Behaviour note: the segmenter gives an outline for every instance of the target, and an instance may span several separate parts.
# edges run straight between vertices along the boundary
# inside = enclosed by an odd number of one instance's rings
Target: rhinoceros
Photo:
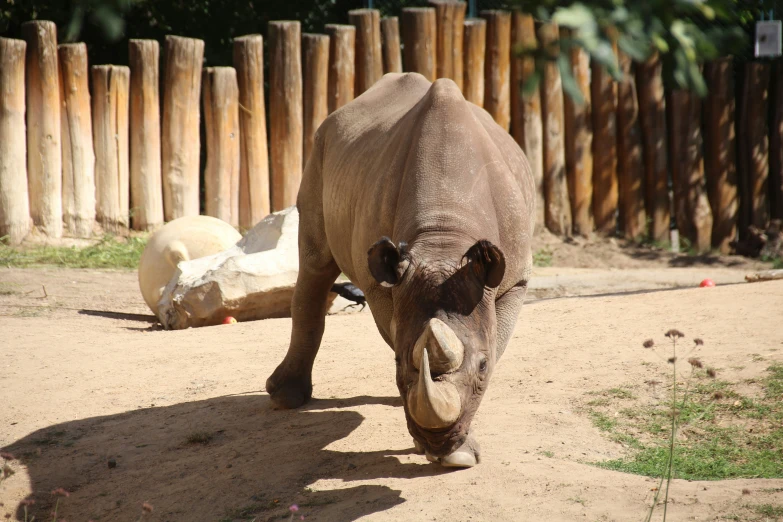
[[[292,301],[292,336],[286,356],[265,383],[274,408],[297,408],[312,397],[312,368],[324,332],[327,295],[341,271],[363,291],[380,334],[395,353],[396,379],[415,451],[444,466],[469,467],[479,463],[479,446],[469,430],[496,364],[508,344],[523,302],[532,268],[531,241],[534,224],[535,187],[528,159],[509,134],[483,109],[467,101],[451,79],[439,79],[432,83],[418,73],[392,73],[385,76],[367,91],[326,118],[316,133],[312,154],[303,174],[296,204],[299,211],[299,273]]]

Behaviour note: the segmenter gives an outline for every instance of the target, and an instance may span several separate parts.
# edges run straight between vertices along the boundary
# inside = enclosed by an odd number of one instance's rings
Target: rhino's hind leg
[[[284,359],[267,380],[266,387],[274,407],[283,409],[296,408],[307,402],[312,397],[312,381],[311,376],[314,361],[319,348],[324,330],[328,294],[340,271],[326,242],[321,215],[304,212],[300,214],[299,271],[291,305],[292,323],[292,331],[289,349]]]

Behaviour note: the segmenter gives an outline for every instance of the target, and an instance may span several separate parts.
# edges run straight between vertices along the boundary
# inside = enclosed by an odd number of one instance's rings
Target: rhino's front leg
[[[300,227],[300,266],[291,306],[292,320],[292,332],[290,345],[286,356],[266,382],[266,390],[270,395],[274,408],[286,409],[299,407],[312,397],[312,372],[313,364],[319,348],[324,330],[327,300],[328,294],[340,271],[330,253],[322,252],[318,255],[301,237],[302,231]]]

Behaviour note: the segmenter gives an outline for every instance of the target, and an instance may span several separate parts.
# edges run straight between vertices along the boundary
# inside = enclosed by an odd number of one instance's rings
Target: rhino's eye
[[[487,359],[485,358],[481,360],[479,366],[479,371],[483,373],[486,372],[487,368]]]

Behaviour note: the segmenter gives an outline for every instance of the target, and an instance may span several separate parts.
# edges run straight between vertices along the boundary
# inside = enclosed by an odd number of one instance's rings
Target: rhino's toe
[[[440,463],[443,467],[464,468],[472,467],[480,463],[480,448],[476,440],[469,435],[465,442],[458,448],[450,454],[444,457],[437,459],[427,455],[428,461]]]

